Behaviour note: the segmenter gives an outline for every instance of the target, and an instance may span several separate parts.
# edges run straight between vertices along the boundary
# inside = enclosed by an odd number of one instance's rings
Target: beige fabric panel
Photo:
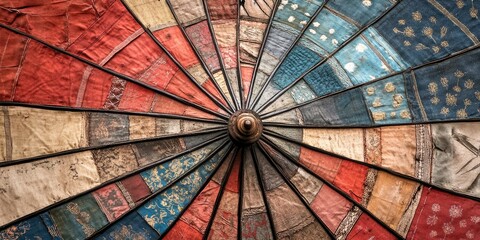
[[[91,152],[87,151],[84,152],[56,157],[34,162],[0,168],[0,225],[2,225],[59,201],[79,193],[87,190],[100,184],[98,172]]]
[[[137,139],[147,138],[156,136],[156,119],[151,117],[141,116],[129,116],[129,131],[130,135],[129,136],[130,140]]]
[[[290,180],[296,187],[309,203],[312,203],[323,184],[322,182],[312,175],[308,173],[304,170],[300,168],[299,168],[297,172]]]
[[[252,212],[256,213],[266,211],[265,206],[261,192],[261,190],[255,169],[252,158],[251,156],[245,159],[245,165],[244,167],[245,171],[244,176],[243,199],[243,207],[244,211]]]
[[[401,220],[410,204],[415,193],[419,186],[420,185],[412,181],[406,180],[384,172],[379,172],[369,201],[367,207],[371,212],[381,220],[394,229],[397,229]]]
[[[86,127],[86,114],[78,112],[58,111],[31,108],[19,107],[8,107],[8,112],[10,123],[10,130],[12,142],[12,159],[18,159],[49,154],[61,151],[83,147],[87,146],[87,141],[85,129]]]
[[[146,27],[153,31],[176,25],[177,24],[165,0],[125,0],[126,4],[131,8],[134,13]]]
[[[407,126],[385,127],[381,128],[381,144],[382,166],[407,175],[413,176],[415,175],[416,139],[416,130],[414,125]]]
[[[212,23],[217,42],[220,48],[221,47],[235,47],[236,45],[236,36],[237,38],[236,29],[236,21],[232,20],[228,19],[230,20],[217,20]]]
[[[312,146],[353,159],[361,161],[364,161],[363,129],[323,129],[305,128],[304,131],[303,142]]]
[[[270,14],[271,10],[269,11],[267,10],[271,9],[272,9],[276,1],[272,0],[246,0],[244,1],[244,5],[245,6],[240,9],[240,15],[243,17],[248,17],[255,18],[267,21],[269,19],[269,15],[264,13],[267,12]]]
[[[208,77],[207,73],[201,64],[196,64],[192,66],[187,68],[186,70],[192,75],[195,80],[197,80],[200,85],[204,85],[202,84],[209,79],[209,75]]]
[[[206,17],[202,0],[170,0],[170,2],[178,18],[180,23],[184,25],[190,25],[194,23],[198,22],[206,18]]]
[[[288,186],[285,182],[277,188],[267,192],[267,197],[270,205],[273,221],[279,238],[282,238],[282,236],[290,236],[292,233],[297,232],[309,225],[314,221],[313,217],[304,206],[302,203]]]

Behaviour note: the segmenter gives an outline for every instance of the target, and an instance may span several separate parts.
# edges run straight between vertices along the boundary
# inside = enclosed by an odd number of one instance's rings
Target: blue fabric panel
[[[352,36],[355,32],[359,31],[357,27],[347,22],[341,18],[335,15],[327,9],[323,9],[308,28],[304,36],[316,43],[316,44],[330,53]]]
[[[342,126],[359,125],[366,126],[371,125],[370,117],[363,98],[361,90],[357,89],[352,90],[308,104],[299,108],[302,114],[305,124],[316,124],[326,126]]]
[[[42,219],[50,234],[53,238],[55,240],[60,240],[62,239],[57,227],[56,226],[53,220],[49,214],[50,213],[46,212],[39,215]]]
[[[292,97],[297,104],[299,104],[315,98],[316,96],[309,86],[308,85],[304,80],[301,80],[291,88],[288,92]]]
[[[182,156],[160,165],[142,172],[143,173],[139,173],[152,192],[157,191],[187,171],[196,164],[205,158],[215,147],[219,146],[221,142],[217,141],[203,148]]]
[[[402,71],[409,67],[408,63],[403,60],[396,52],[374,28],[368,28],[362,35],[373,47],[382,57],[387,63],[386,66],[388,66],[393,72],[397,72]]]
[[[304,77],[304,79],[315,93],[318,96],[326,95],[327,94],[338,91],[344,88],[344,87],[338,76],[337,76],[335,72],[329,64],[322,64]]]
[[[95,231],[108,224],[108,220],[107,219],[91,194],[87,194],[62,205],[51,210],[49,212],[63,239],[84,239],[94,233]]]
[[[463,24],[478,38],[480,38],[480,19],[479,21],[480,1],[463,1],[463,4],[458,1],[439,1],[444,8],[449,10],[451,14],[457,18]]]
[[[100,235],[94,239],[105,240],[120,240],[118,239],[132,240],[143,239],[141,240],[156,239],[160,238],[155,230],[150,227],[140,215],[136,212],[132,212],[125,216],[123,218],[107,229]]]
[[[382,60],[377,55],[374,51],[364,39],[362,34],[361,35],[348,44],[338,52],[335,55],[335,57],[340,63],[350,77],[353,84],[358,85],[372,80],[386,75],[390,73],[389,69]]]
[[[299,31],[305,27],[307,23],[314,14],[316,10],[320,7],[323,1],[315,0],[311,0],[307,1],[303,0],[282,0],[276,12],[274,17],[274,21],[287,25]]]
[[[299,32],[294,31],[294,29],[284,27],[278,24],[272,24],[268,38],[265,45],[265,51],[278,59],[287,51],[291,44],[295,39]]]
[[[52,237],[43,223],[41,218],[38,215],[27,220],[21,222],[10,227],[0,231],[0,239],[17,239],[21,240],[36,239],[43,239],[41,240],[53,239]]]
[[[332,0],[327,3],[328,7],[335,10],[354,21],[359,25],[364,25],[378,16],[392,6],[392,2],[389,0],[364,0],[360,1],[344,0]]]
[[[474,34],[478,35],[478,22],[476,27],[470,29],[461,22],[470,22],[471,16],[466,13],[454,15],[450,11],[455,11],[455,8],[449,9],[442,5],[448,2],[454,2],[456,1],[418,0],[413,5],[411,1],[403,1],[396,7],[385,17],[378,22],[375,27],[379,32],[406,61],[415,66],[438,59],[471,46],[475,43],[479,43]]]
[[[371,113],[373,119],[376,124],[405,123],[409,123],[412,122],[409,108],[405,91],[405,87],[404,80],[402,75],[397,75],[393,77],[367,85],[362,88],[367,105]]]
[[[220,163],[222,158],[221,157],[227,148],[225,148],[221,151],[220,151],[213,157],[195,171],[178,182],[176,183],[170,188],[163,192],[140,207],[137,211],[146,221],[151,226],[159,233],[163,234],[168,227],[172,224],[175,219],[179,217],[180,213],[193,199],[197,192],[201,190],[201,186],[205,183],[214,170]]]
[[[408,93],[409,97],[412,101],[412,106],[414,109],[414,115],[416,120],[449,120],[476,119],[480,119],[480,78],[477,71],[480,67],[480,51],[478,49],[432,66],[425,67],[414,71],[414,76],[409,76]]]
[[[320,61],[321,58],[314,52],[307,48],[301,45],[297,44],[288,55],[278,69],[272,79],[273,86],[280,90],[284,88],[290,84],[306,71]]]

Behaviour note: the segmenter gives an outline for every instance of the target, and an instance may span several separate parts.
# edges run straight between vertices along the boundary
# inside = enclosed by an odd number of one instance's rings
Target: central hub
[[[245,145],[249,145],[255,142],[259,139],[261,135],[263,130],[263,126],[261,121],[259,117],[255,112],[248,110],[239,110],[233,114],[230,118],[228,126],[229,134],[232,140],[238,144]]]

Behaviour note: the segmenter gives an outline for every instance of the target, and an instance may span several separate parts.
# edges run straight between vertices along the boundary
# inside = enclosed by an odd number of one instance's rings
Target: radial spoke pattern
[[[20,0],[0,2],[0,239],[373,239],[480,239],[480,51],[479,2],[474,0],[361,0],[170,0],[42,1]]]

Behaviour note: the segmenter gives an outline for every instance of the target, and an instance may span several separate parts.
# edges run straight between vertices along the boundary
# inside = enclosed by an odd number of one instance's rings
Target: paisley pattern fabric
[[[66,239],[136,240],[159,239],[183,240],[200,239],[336,239],[381,240],[480,239],[480,38],[479,0],[72,0],[50,1],[18,0],[0,2],[0,240],[37,239]]]

